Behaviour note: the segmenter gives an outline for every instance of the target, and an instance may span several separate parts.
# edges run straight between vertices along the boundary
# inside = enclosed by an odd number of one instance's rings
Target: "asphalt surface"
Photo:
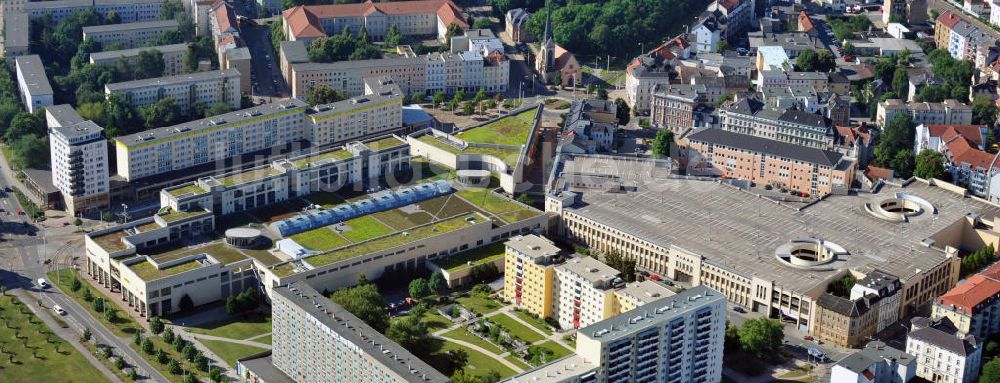
[[[252,20],[257,17],[256,3],[249,0],[233,0],[232,5],[239,18],[238,26],[241,37],[250,51],[253,71],[252,77],[252,96],[261,96],[281,97],[290,95],[281,75],[277,57],[275,57],[270,38],[270,26],[258,24]]]

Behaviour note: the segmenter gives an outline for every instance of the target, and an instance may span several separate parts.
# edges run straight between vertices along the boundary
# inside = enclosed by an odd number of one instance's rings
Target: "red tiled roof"
[[[835,129],[838,136],[842,137],[842,144],[844,145],[853,146],[858,139],[860,138],[863,144],[867,145],[871,138],[870,132],[864,131],[859,127],[836,126]]]
[[[731,11],[736,7],[741,4],[742,0],[717,0],[719,5],[724,8],[728,11]]]
[[[806,32],[812,31],[814,28],[813,24],[810,19],[808,15],[805,11],[801,11],[798,17],[798,21],[799,31]]]
[[[957,137],[961,137],[969,141],[976,147],[982,147],[984,143],[981,129],[985,127],[984,125],[928,125],[927,128],[930,136],[935,137],[939,137],[946,142],[950,141]]]
[[[494,50],[488,54],[484,58],[484,62],[490,65],[498,65],[502,62],[508,60],[507,56],[498,50]]]
[[[949,11],[945,11],[938,17],[937,22],[942,24],[950,29],[954,27],[960,20],[958,16]]]
[[[344,4],[331,4],[302,6],[283,11],[283,16],[290,25],[293,33],[298,37],[305,37],[296,32],[299,31],[310,33],[309,37],[315,37],[316,31],[323,32],[318,19],[323,19],[339,17],[357,17],[366,16],[379,12],[390,15],[416,14],[423,13],[435,13],[445,26],[454,23],[465,29],[470,28],[461,15],[461,9],[449,0],[425,0],[403,1],[372,3],[370,0],[362,3]],[[307,15],[301,15],[293,11],[301,7]]]
[[[565,67],[574,56],[572,53],[558,45],[555,45],[555,65],[556,69],[561,70]]]
[[[658,55],[667,61],[676,58],[678,52],[689,47],[689,44],[683,37],[679,36],[664,43],[648,52],[647,55]]]
[[[972,146],[969,141],[962,139],[955,139],[947,142],[947,149],[950,162],[956,166],[959,166],[964,163],[969,165],[973,169],[988,169],[992,167],[1000,167],[999,164],[993,164],[994,155],[978,149]]]
[[[955,310],[971,315],[975,313],[974,310],[976,305],[994,296],[1000,295],[1000,281],[985,276],[981,274],[977,274],[967,278],[965,282],[953,288],[937,299],[937,303],[941,305],[950,306],[954,305]]]
[[[322,37],[326,36],[317,17],[309,10],[304,6],[299,6],[287,10],[283,12],[283,17],[286,23],[289,27],[292,35],[297,38],[308,37]]]
[[[214,11],[214,15],[220,31],[221,32],[237,31],[234,25],[236,24],[235,16],[231,7],[227,4],[223,2]]]

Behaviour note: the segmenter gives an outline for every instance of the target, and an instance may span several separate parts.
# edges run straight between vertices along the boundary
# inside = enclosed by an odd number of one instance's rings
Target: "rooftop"
[[[73,106],[68,104],[61,104],[59,105],[54,105],[46,106],[45,108],[47,115],[51,115],[57,122],[60,126],[68,126],[85,121],[79,114]]]
[[[120,32],[133,31],[143,29],[158,29],[177,28],[179,23],[175,20],[157,20],[153,21],[148,21],[128,23],[110,24],[84,27],[82,28],[84,35],[96,33],[111,32]]]
[[[454,272],[503,258],[505,254],[505,244],[502,242],[497,242],[489,245],[452,255],[445,259],[434,261],[441,268],[449,272]]]
[[[536,235],[520,235],[511,238],[506,242],[506,246],[514,250],[531,258],[535,259],[554,256],[560,253],[560,249],[546,238]]]
[[[130,49],[114,50],[90,53],[90,58],[92,62],[104,60],[115,59],[122,57],[129,57],[138,56],[139,53],[144,51],[153,50],[158,51],[165,54],[170,53],[187,52],[188,47],[187,43],[176,44],[136,48]]]
[[[155,86],[166,86],[219,80],[225,78],[238,78],[240,75],[239,71],[233,68],[228,69],[208,71],[177,75],[122,82],[112,83],[105,85],[106,89],[110,92],[121,91],[126,91],[139,88]],[[283,103],[268,104],[262,105],[254,108],[258,108],[270,105],[285,104]]]
[[[537,367],[503,381],[509,383],[536,383],[556,381],[573,381],[571,379],[588,373],[596,370],[598,366],[575,353],[560,359]]]
[[[233,173],[217,178],[218,182],[227,187],[251,182],[263,179],[270,176],[282,174],[283,172],[270,166],[265,166],[254,169]]]
[[[914,361],[914,356],[897,349],[888,346],[884,343],[879,341],[871,341],[861,350],[853,353],[836,363],[837,365],[859,374],[867,370],[872,370],[872,366],[878,363],[884,363],[887,361],[893,361],[900,365],[907,365]]]
[[[578,330],[579,336],[585,336],[603,344],[632,335],[664,321],[684,315],[716,302],[724,302],[726,298],[722,294],[703,285],[699,285],[686,290],[676,295],[660,299],[637,308],[593,324]]]
[[[408,381],[448,383],[449,379],[399,345],[373,329],[349,312],[321,294],[304,282],[295,282],[286,287],[275,288],[274,293],[293,304],[313,318],[319,324],[337,334],[342,341],[352,345],[355,351],[363,353]]]
[[[843,156],[841,153],[819,149],[747,135],[726,131],[715,128],[701,128],[687,135],[689,140],[725,146],[738,149],[792,159],[822,166],[835,167]]]
[[[556,270],[566,271],[575,275],[593,284],[603,283],[606,285],[618,277],[619,271],[611,267],[592,257],[578,257],[569,259],[560,265],[556,266]]]
[[[960,283],[938,298],[935,303],[967,315],[974,315],[982,302],[1000,296],[1000,281],[991,276],[990,273],[1000,269],[1000,264],[996,264],[981,273],[972,276]]]
[[[185,262],[165,268],[159,269],[149,261],[144,261],[128,266],[137,276],[145,281],[150,281],[163,278],[199,268],[202,264],[197,260],[190,260]]]
[[[24,79],[24,85],[32,96],[48,95],[52,95],[53,91],[44,70],[44,66],[38,55],[15,56],[16,67]]]
[[[343,160],[351,158],[353,155],[349,152],[339,147],[338,149],[317,153],[291,160],[292,164],[300,169],[304,169],[314,165],[325,163],[326,160]]]
[[[662,172],[656,173],[649,169],[632,172],[629,167],[641,165],[621,160],[602,164],[575,165],[573,160],[567,160],[554,188],[577,193],[581,202],[563,210],[611,227],[666,248],[681,248],[688,252],[705,256],[707,262],[747,277],[755,276],[775,283],[782,288],[805,293],[823,285],[844,269],[878,269],[906,281],[919,270],[929,270],[946,261],[945,246],[963,247],[959,240],[942,234],[943,230],[961,221],[971,231],[970,213],[990,222],[1000,211],[1000,207],[970,198],[918,181],[903,187],[885,186],[878,193],[859,195],[832,195],[803,208],[783,205],[719,182],[679,179]],[[821,269],[807,270],[794,269],[781,263],[774,254],[778,246],[803,238],[815,238],[840,244],[850,255],[837,258]],[[937,211],[912,216],[904,223],[890,222],[870,214],[864,207],[868,204],[895,197],[900,193],[928,201]],[[635,191],[611,194],[604,189],[588,189],[565,180],[575,177],[601,176],[627,177],[634,173]],[[684,225],[667,225],[668,222],[684,222]]]
[[[402,146],[406,144],[406,142],[394,136],[390,136],[372,141],[364,142],[364,145],[374,152],[391,149]]]
[[[138,4],[154,4],[158,5],[162,4],[162,0],[54,0],[50,1],[26,2],[23,6],[25,10],[32,10],[37,9],[41,10],[48,9],[69,8],[78,7],[82,8],[92,6]]]
[[[169,189],[163,189],[168,191],[168,193],[175,197],[183,196],[188,194],[195,195],[206,193],[208,192],[196,183],[190,183],[180,187]]]

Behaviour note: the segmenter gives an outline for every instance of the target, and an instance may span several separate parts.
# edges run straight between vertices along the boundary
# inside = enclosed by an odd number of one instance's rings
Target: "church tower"
[[[555,43],[552,34],[551,15],[552,17],[551,2],[546,2],[546,19],[544,33],[541,40],[539,54],[536,60],[536,69],[543,77],[545,82],[549,81],[557,70],[555,63]]]

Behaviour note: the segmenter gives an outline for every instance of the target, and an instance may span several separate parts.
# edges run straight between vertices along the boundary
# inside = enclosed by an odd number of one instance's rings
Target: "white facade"
[[[21,94],[25,109],[29,112],[34,112],[46,106],[53,105],[53,91],[44,70],[44,67],[38,55],[28,55],[15,57],[16,75],[19,89]]]
[[[48,13],[52,14],[53,21],[57,22],[77,12],[93,7],[96,12],[105,16],[112,11],[116,12],[120,17],[122,23],[133,23],[160,19],[161,0],[57,0],[51,1],[27,2],[23,7],[24,11],[30,19],[35,19]]]
[[[213,71],[124,82],[114,83],[105,85],[105,91],[107,95],[116,94],[120,95],[131,105],[136,108],[155,103],[161,99],[168,97],[174,98],[183,113],[187,113],[195,102],[200,102],[209,106],[219,103],[224,103],[234,110],[240,109],[241,104],[240,81],[241,74],[235,69],[227,69],[219,71]]]
[[[83,27],[83,36],[84,40],[91,40],[99,43],[104,47],[116,44],[120,44],[126,49],[136,48],[144,45],[148,42],[158,38],[168,31],[175,31],[179,28],[176,20],[167,20],[165,21],[151,21],[123,24],[117,24]]]
[[[147,50],[154,50],[159,52],[162,56],[164,67],[163,76],[173,76],[182,74],[185,70],[183,59],[188,49],[187,43],[129,49],[110,51],[95,52],[90,54],[90,63],[96,65],[103,65],[112,66],[117,65],[120,59],[125,59],[130,69],[134,67],[136,59],[140,52]]]
[[[916,366],[916,360],[913,356],[888,346],[881,342],[875,341],[869,343],[860,351],[854,353],[839,361],[832,367],[830,383],[905,383],[909,381],[915,376]]]
[[[979,373],[982,345],[981,341],[972,336],[964,339],[956,335],[932,327],[919,328],[916,323],[907,338],[906,353],[916,356],[917,364],[916,376],[938,383],[974,383]],[[927,318],[916,318],[915,321],[922,319]]]
[[[50,129],[49,139],[53,185],[62,193],[68,212],[73,215],[80,211],[108,206],[109,185],[108,154],[107,142],[102,133],[103,129],[89,120],[65,127],[54,127]]]
[[[721,39],[721,34],[719,28],[710,28],[704,24],[700,24],[690,31],[694,37],[692,46],[692,50],[697,53],[710,52],[714,52],[718,51],[718,46]]]
[[[613,284],[622,282],[617,276],[619,272],[615,269],[591,257],[569,259],[563,264],[555,267],[555,281],[553,295],[553,301],[555,305],[554,315],[563,329],[578,328],[585,327],[605,319],[606,307],[610,306],[613,299]]]

